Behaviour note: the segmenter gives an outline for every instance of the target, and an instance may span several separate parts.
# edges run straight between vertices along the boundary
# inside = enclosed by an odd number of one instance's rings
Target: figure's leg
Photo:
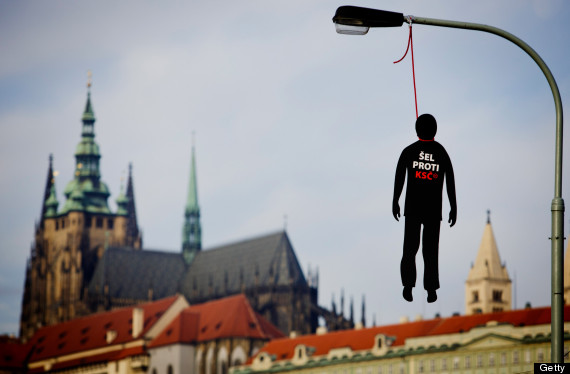
[[[400,267],[402,283],[404,287],[414,287],[416,282],[416,266],[415,259],[419,247],[421,224],[418,218],[406,216],[405,219],[405,233],[403,249],[403,254]]]
[[[437,290],[440,286],[439,282],[438,257],[438,252],[441,220],[437,219],[432,220],[425,220],[423,229],[422,242],[422,250],[424,262],[424,287],[428,292]]]

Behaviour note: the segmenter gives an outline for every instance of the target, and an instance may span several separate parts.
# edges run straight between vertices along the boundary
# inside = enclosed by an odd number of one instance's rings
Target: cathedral
[[[65,201],[61,207],[56,196],[52,156],[50,156],[40,220],[35,229],[35,238],[27,264],[20,325],[20,338],[27,339],[39,328],[101,311],[138,304],[178,294],[183,295],[192,305],[241,293],[246,295],[254,309],[285,333],[310,333],[317,329],[319,316],[323,318],[331,330],[354,326],[352,315],[350,319],[318,305],[318,273],[304,275],[286,231],[281,231],[213,248],[202,249],[200,210],[198,202],[195,153],[193,145],[187,202],[185,206],[181,248],[180,252],[166,252],[144,248],[137,222],[132,171],[130,165],[127,183],[116,198],[117,210],[113,213],[107,204],[111,193],[102,178],[99,163],[101,156],[95,137],[95,120],[89,82],[86,105],[82,117],[81,139],[75,150],[75,176],[64,189]]]

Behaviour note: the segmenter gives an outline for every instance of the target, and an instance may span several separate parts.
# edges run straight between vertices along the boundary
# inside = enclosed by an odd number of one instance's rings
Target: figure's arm
[[[448,223],[450,223],[450,227],[453,227],[455,225],[457,217],[457,211],[456,196],[454,175],[453,168],[450,160],[449,163],[449,167],[446,173],[446,188],[450,205],[450,210]]]
[[[395,177],[394,187],[393,202],[392,210],[394,218],[399,221],[400,214],[399,199],[401,195],[403,189],[405,178],[405,174],[406,170],[403,152],[398,161]]]

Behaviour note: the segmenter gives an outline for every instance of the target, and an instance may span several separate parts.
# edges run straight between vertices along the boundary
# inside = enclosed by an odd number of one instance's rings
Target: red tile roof
[[[496,313],[440,318],[368,328],[357,330],[347,330],[332,332],[321,335],[306,335],[293,338],[285,338],[272,340],[263,347],[258,354],[264,352],[275,356],[277,360],[288,360],[292,359],[295,347],[301,344],[315,349],[313,356],[327,355],[332,349],[349,347],[352,351],[367,350],[371,349],[375,343],[374,339],[377,334],[382,334],[396,338],[392,345],[397,347],[405,344],[406,339],[417,337],[457,333],[470,330],[475,327],[484,325],[488,322],[495,321],[500,324],[507,323],[516,326],[528,326],[546,324],[550,324],[550,307],[527,309]],[[564,321],[570,321],[570,306],[564,306]]]
[[[0,371],[3,369],[21,369],[23,370],[25,362],[26,357],[31,347],[27,344],[22,344],[18,339],[6,336],[0,336]]]
[[[30,362],[35,362],[54,357],[58,357],[73,353],[129,342],[141,338],[176,300],[180,296],[174,296],[164,299],[136,306],[144,310],[144,324],[142,334],[136,339],[132,337],[132,316],[134,307],[127,307],[72,320],[54,325],[41,328],[37,331],[29,342],[34,348],[30,358]],[[116,336],[109,345],[106,338],[107,331],[116,331]]]
[[[228,337],[243,337],[266,340],[283,337],[284,335],[274,326],[253,310],[247,299],[242,293],[238,295],[190,306],[186,309],[160,334],[152,341],[149,347],[154,347],[177,343],[189,343],[213,340]]]
[[[116,361],[126,357],[146,354],[146,349],[142,346],[122,349],[90,356],[86,358],[81,358],[59,362],[55,363],[48,368],[44,367],[39,367],[27,370],[27,372],[31,374],[40,373],[48,371],[52,371],[81,366],[88,364],[94,365],[92,364],[105,363],[111,361]]]

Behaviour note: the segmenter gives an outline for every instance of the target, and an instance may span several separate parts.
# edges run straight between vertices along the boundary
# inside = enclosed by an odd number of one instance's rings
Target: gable
[[[503,349],[511,346],[520,345],[520,340],[512,337],[491,333],[490,333],[483,336],[481,336],[463,344],[459,350],[468,350],[491,349],[499,348]]]

